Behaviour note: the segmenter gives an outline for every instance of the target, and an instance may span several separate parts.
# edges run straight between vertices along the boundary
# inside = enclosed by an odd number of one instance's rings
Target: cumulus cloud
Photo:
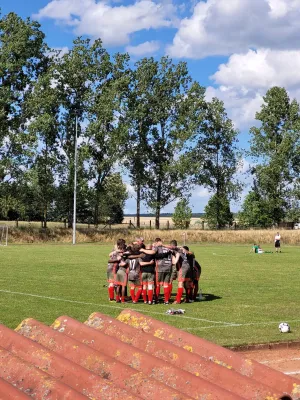
[[[260,108],[263,102],[263,96],[270,87],[277,86],[281,86],[287,88],[291,98],[300,99],[300,51],[290,50],[284,50],[258,49],[257,51],[251,50],[241,54],[233,54],[228,60],[228,62],[220,65],[217,72],[210,77],[214,82],[215,86],[208,86],[206,96],[209,101],[213,97],[217,97],[223,100],[230,116],[235,123],[236,127],[241,129],[247,128],[254,123],[255,114]]]
[[[173,44],[169,46],[167,50],[170,55],[175,57],[200,58],[215,55],[227,55],[244,52],[251,48],[296,49],[300,49],[300,31],[298,22],[300,15],[300,0],[209,0],[205,1],[201,0],[195,5],[192,16],[181,21],[178,31],[174,37]]]
[[[243,54],[235,54],[230,57],[228,62],[219,66],[219,69],[212,77],[217,84],[229,86],[234,85],[238,87],[244,87],[256,89],[265,89],[274,86],[294,87],[300,84],[300,51],[296,51],[290,50],[282,51],[266,49],[258,49],[257,51],[251,50]]]
[[[147,55],[152,55],[156,53],[160,48],[160,43],[157,41],[148,41],[135,46],[128,46],[126,47],[126,51],[130,54],[134,56],[138,56],[139,57]]]
[[[88,35],[95,38],[101,38],[106,45],[123,45],[129,43],[130,35],[135,32],[143,30],[156,29],[166,27],[172,27],[176,19],[175,15],[176,9],[171,0],[165,0],[160,3],[153,0],[138,0],[134,3],[129,5],[116,4],[110,5],[109,1],[85,0],[52,0],[33,17],[39,19],[48,18],[53,19],[58,22],[71,27],[76,35]]]
[[[236,128],[242,130],[246,130],[254,124],[255,114],[260,108],[263,103],[263,94],[246,88],[241,88],[233,86],[222,86],[218,87],[208,86],[206,93],[206,98],[209,102],[213,97],[216,97],[223,101],[228,112],[229,117],[233,120]]]

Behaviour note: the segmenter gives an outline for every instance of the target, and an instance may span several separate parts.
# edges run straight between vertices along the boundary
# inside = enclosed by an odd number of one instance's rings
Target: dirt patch
[[[300,379],[300,342],[289,342],[285,343],[276,343],[260,345],[248,346],[237,348],[231,350],[238,351],[242,355],[247,358],[255,360],[262,364],[284,373],[295,378]]]

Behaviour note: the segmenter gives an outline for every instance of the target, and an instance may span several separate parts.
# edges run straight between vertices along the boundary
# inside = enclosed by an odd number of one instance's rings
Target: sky
[[[93,39],[101,38],[105,47],[112,53],[119,51],[129,53],[133,61],[146,56],[158,57],[168,54],[175,62],[182,60],[187,62],[191,76],[206,88],[206,96],[208,100],[215,96],[224,101],[228,114],[239,131],[239,145],[243,150],[249,147],[249,129],[255,122],[255,114],[261,107],[264,95],[269,88],[276,85],[285,87],[292,98],[300,99],[300,0],[104,0],[1,0],[2,16],[12,11],[23,17],[29,17],[39,21],[45,34],[48,45],[53,48],[71,48],[73,40],[78,36],[86,36]],[[210,196],[206,188],[196,187],[192,194],[190,203],[194,212],[202,212]],[[247,183],[241,198],[242,200],[251,185],[247,171],[250,160],[244,158],[244,164],[239,171],[239,177]],[[128,189],[132,196],[126,203],[125,213],[135,213],[134,195],[128,181]],[[174,203],[165,208],[163,212],[173,212]],[[240,209],[240,203],[232,204],[233,211]],[[148,211],[143,205],[142,212]]]

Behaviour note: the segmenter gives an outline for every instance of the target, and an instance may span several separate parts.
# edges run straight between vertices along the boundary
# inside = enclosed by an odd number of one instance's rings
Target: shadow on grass
[[[214,295],[215,294],[203,293],[202,292],[202,297],[203,297],[201,301],[212,301],[222,299],[222,297]]]

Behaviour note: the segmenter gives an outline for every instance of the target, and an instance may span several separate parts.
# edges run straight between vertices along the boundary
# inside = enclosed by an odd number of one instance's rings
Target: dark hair
[[[161,238],[157,238],[156,237],[155,242],[161,242],[162,241]]]
[[[187,246],[183,246],[184,249],[188,251],[189,251],[189,247]]]
[[[124,245],[126,244],[124,243],[126,243],[124,239],[118,239],[117,241],[117,245],[118,247]]]
[[[171,245],[177,247],[177,240],[172,240],[170,243]]]

